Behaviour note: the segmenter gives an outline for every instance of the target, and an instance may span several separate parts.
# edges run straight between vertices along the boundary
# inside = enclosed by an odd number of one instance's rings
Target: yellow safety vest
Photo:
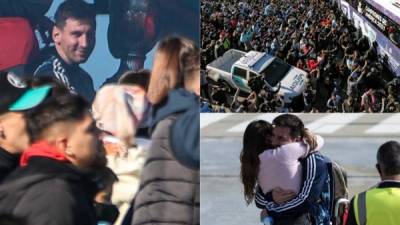
[[[400,188],[396,187],[386,187],[384,188],[374,188],[365,192],[360,193],[354,197],[354,210],[356,221],[358,225],[400,225]]]

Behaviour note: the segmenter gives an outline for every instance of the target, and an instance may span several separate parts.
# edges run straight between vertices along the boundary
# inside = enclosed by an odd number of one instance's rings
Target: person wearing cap
[[[3,182],[0,186],[0,214],[9,214],[25,220],[28,225],[48,224],[57,225],[97,225],[97,220],[94,205],[94,197],[101,187],[92,180],[94,172],[100,171],[105,167],[106,161],[104,153],[99,137],[99,133],[91,114],[88,103],[80,96],[68,93],[63,95],[51,96],[38,106],[27,112],[27,128],[31,143],[23,153],[20,160],[20,167],[13,171]]]
[[[347,225],[381,225],[379,224],[392,225],[399,224],[400,218],[400,214],[398,213],[400,210],[400,143],[396,141],[388,141],[379,147],[377,154],[377,162],[376,167],[382,181],[374,187],[368,190],[354,196],[351,203]]]
[[[26,123],[24,111],[25,111],[34,107],[41,103],[48,95],[52,87],[48,85],[35,88],[28,88],[27,84],[11,73],[2,73],[0,76],[0,87],[1,91],[0,100],[0,181],[18,166],[19,155],[28,147],[29,141],[28,135],[26,129]]]
[[[51,76],[56,78],[62,82],[71,92],[83,96],[88,102],[92,102],[95,92],[92,79],[90,75],[82,69],[79,65],[87,61],[94,48],[95,42],[95,34],[96,28],[95,13],[89,4],[83,1],[65,1],[57,8],[55,15],[55,25],[53,28],[52,37],[54,41],[55,48],[45,61],[34,71],[34,76]]]

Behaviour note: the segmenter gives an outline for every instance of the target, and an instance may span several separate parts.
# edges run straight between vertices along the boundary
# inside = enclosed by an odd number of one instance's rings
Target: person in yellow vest
[[[348,221],[346,225],[396,225],[400,224],[400,147],[400,143],[395,141],[389,141],[380,146],[378,150],[376,167],[380,175],[382,181],[376,186],[368,190],[357,195],[351,200],[351,204]]]

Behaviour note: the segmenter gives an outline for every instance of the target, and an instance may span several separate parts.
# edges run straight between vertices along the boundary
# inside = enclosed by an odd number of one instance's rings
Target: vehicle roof
[[[242,67],[247,67],[254,71],[258,73],[262,72],[261,71],[265,66],[265,64],[270,64],[275,57],[261,52],[251,51],[247,53],[246,54],[246,55],[240,58],[235,64]]]
[[[223,56],[218,58],[209,64],[207,65],[209,66],[217,68],[224,71],[230,74],[231,68],[235,63],[236,62],[245,55],[245,53],[234,49],[231,49],[226,52],[225,52]]]

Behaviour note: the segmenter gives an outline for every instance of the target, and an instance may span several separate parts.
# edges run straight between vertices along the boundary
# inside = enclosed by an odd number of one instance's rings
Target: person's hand
[[[104,149],[105,149],[106,155],[117,156],[126,156],[127,154],[127,147],[118,139],[113,136],[109,136],[109,135],[102,138]]]
[[[290,190],[285,190],[279,187],[272,189],[272,197],[274,202],[278,204],[282,204],[286,202],[296,196],[296,194],[294,191]]]
[[[267,209],[263,209],[260,213],[260,219],[262,222],[263,218],[264,218],[269,215],[268,214],[266,210]]]
[[[120,145],[116,143],[104,142],[103,146],[104,146],[106,153],[106,155],[118,155],[120,151]]]

